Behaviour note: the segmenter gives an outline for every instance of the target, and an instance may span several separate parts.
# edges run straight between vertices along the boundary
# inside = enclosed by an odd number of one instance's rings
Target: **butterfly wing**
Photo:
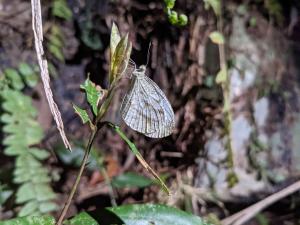
[[[146,76],[137,78],[133,77],[129,91],[126,95],[123,101],[121,108],[121,115],[126,124],[135,130],[149,137],[156,138],[161,138],[167,136],[171,134],[173,130],[175,125],[174,118],[174,113],[171,106],[166,97],[159,87],[152,80]]]
[[[159,118],[158,128],[155,132],[147,134],[145,135],[147,136],[155,138],[163,137],[168,136],[173,132],[175,125],[175,119],[174,112],[167,98],[163,92],[154,81],[149,78],[148,76],[144,76],[145,79],[142,79],[141,82],[143,83],[142,87],[148,87],[146,93],[147,94],[148,92],[148,99],[152,104],[152,108],[159,114],[158,118]]]

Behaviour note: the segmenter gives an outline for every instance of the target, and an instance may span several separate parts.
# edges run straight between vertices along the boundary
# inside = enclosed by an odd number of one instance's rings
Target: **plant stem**
[[[73,198],[76,191],[82,175],[86,164],[89,157],[89,154],[91,150],[91,148],[97,132],[98,130],[97,126],[95,126],[90,136],[87,146],[85,150],[85,153],[81,163],[80,169],[77,176],[71,191],[66,202],[64,207],[56,224],[57,225],[62,225],[62,223],[67,212],[69,208]]]
[[[106,184],[109,190],[109,193],[112,206],[117,206],[114,190],[112,185],[110,177],[109,177],[107,172],[104,166],[103,165],[100,169],[100,171],[102,174],[104,178]]]
[[[228,150],[227,162],[231,172],[229,177],[233,179],[230,179],[229,185],[232,186],[237,182],[237,178],[235,173],[233,169],[234,165],[233,156],[233,150],[231,133],[232,123],[232,115],[231,110],[229,105],[229,107],[225,104],[229,104],[230,100],[230,78],[229,78],[227,65],[226,56],[225,45],[223,44],[219,44],[218,46],[219,50],[220,68],[221,70],[225,71],[226,75],[226,80],[222,85],[225,110],[224,109],[225,125],[225,132],[227,133],[228,139],[226,146],[227,152]],[[222,35],[224,35],[223,28],[223,0],[220,0],[220,15],[219,15],[217,24],[218,30]]]

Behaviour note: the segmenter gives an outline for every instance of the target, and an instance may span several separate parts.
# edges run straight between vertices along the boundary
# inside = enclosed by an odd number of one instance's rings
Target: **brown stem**
[[[236,225],[240,225],[244,224],[252,218],[257,214],[274,203],[294,193],[295,192],[300,190],[300,181],[297,181],[289,186],[275,193],[256,203],[252,205],[245,209],[244,209],[239,212],[232,215],[222,220],[221,223],[224,225],[229,225],[231,224]]]
[[[73,198],[76,191],[82,175],[86,164],[89,157],[89,154],[91,150],[91,148],[97,132],[98,130],[97,126],[95,126],[90,136],[87,146],[85,150],[85,153],[81,163],[80,169],[77,176],[71,191],[66,202],[64,207],[56,224],[57,225],[62,225],[62,223],[67,212],[69,208]]]

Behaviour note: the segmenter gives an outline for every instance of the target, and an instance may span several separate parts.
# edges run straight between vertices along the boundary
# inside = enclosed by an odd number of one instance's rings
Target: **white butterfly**
[[[134,69],[131,75],[131,80],[130,87],[127,93],[124,98],[120,109],[121,115],[126,124],[134,130],[144,134],[146,136],[154,138],[160,138],[168,136],[173,132],[175,126],[175,122],[174,113],[172,108],[170,104],[165,95],[155,82],[145,75],[146,70],[146,66],[142,65],[137,69],[134,63]]]

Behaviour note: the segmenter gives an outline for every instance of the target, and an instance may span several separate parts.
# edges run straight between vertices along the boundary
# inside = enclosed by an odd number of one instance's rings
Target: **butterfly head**
[[[146,66],[144,65],[140,65],[142,66],[138,66],[140,67],[136,69],[133,74],[134,75],[137,77],[141,77],[145,75],[146,70]]]
[[[138,72],[145,73],[146,69],[146,66],[145,65],[141,65],[140,67],[139,65]]]

